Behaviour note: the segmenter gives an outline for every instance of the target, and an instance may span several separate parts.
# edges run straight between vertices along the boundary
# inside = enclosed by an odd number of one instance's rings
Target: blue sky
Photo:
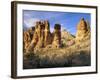
[[[24,28],[27,27],[25,28],[29,28],[35,25],[36,21],[43,20],[48,20],[50,23],[50,27],[51,33],[54,29],[54,24],[58,23],[61,24],[61,28],[62,30],[65,29],[72,34],[75,34],[76,32],[76,27],[81,18],[83,18],[89,22],[90,24],[91,20],[91,15],[88,13],[82,13],[68,12],[59,12],[45,11],[41,11],[27,10],[23,10],[23,20]]]

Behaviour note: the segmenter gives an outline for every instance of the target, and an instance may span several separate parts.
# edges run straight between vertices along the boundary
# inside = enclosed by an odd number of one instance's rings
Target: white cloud
[[[30,14],[26,13],[24,13],[24,17],[26,17],[30,18],[32,16]]]
[[[33,26],[35,26],[37,20],[38,21],[40,20],[37,18],[30,18],[25,20],[24,19],[24,24],[25,24],[27,28],[29,28]]]

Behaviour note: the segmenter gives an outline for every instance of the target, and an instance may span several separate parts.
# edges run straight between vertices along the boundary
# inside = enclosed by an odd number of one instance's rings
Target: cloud
[[[32,16],[30,14],[26,13],[24,13],[24,17],[30,18]]]
[[[33,26],[35,26],[36,22],[40,20],[37,18],[29,18],[24,20],[24,24],[25,24],[27,28],[29,28]]]

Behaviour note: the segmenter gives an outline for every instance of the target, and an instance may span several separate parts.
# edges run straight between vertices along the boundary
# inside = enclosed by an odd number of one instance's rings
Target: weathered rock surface
[[[88,23],[86,23],[88,22],[83,19],[85,18],[82,18],[79,22],[77,26],[76,36],[75,36],[71,34],[67,31],[65,30],[61,31],[61,25],[59,24],[55,24],[54,26],[54,30],[51,34],[50,29],[50,25],[48,20],[41,21],[37,21],[35,26],[31,28],[30,28],[26,31],[24,31],[24,50],[27,52],[33,52],[40,49],[41,48],[54,48],[67,47],[71,46],[75,44],[76,44],[81,41],[81,42],[85,40],[90,40],[90,27]]]
[[[54,28],[54,32],[53,43],[52,44],[54,48],[59,48],[61,45],[61,25],[59,24],[55,24]]]
[[[48,21],[46,21],[44,22],[45,26],[44,32],[45,32],[44,45],[45,47],[50,44],[52,43],[52,39],[53,39],[52,35],[50,31],[50,25]]]
[[[89,31],[87,25],[86,21],[85,21],[83,17],[78,24],[77,26],[76,39],[77,42],[82,40],[87,36],[88,36]]]
[[[24,40],[23,38],[24,42],[23,40],[24,48],[25,49],[27,49],[31,42],[34,32],[35,28],[33,27],[30,28],[26,31],[24,31],[23,36]]]
[[[62,47],[73,45],[75,42],[74,43],[75,36],[70,33],[64,29],[64,30],[61,31],[61,37]]]
[[[25,51],[29,51],[29,52],[34,50],[35,49],[44,48],[48,46],[49,45],[51,45],[51,47],[59,48],[61,44],[61,25],[59,24],[55,24],[54,29],[54,33],[51,33],[50,30],[50,26],[49,21],[45,20],[46,21],[37,21],[35,26],[34,29],[33,33],[31,28],[30,30],[29,28],[28,34],[26,31],[27,35],[27,39],[28,38],[30,39],[27,41],[25,41],[26,39],[26,33],[25,35],[25,39],[24,39],[25,46],[28,46],[24,48],[27,50]]]

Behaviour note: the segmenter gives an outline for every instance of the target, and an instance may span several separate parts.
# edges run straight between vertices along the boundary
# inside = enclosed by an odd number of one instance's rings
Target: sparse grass
[[[44,50],[45,51],[38,53],[40,52],[36,53],[31,53],[31,54],[26,56],[27,58],[28,63],[31,63],[29,64],[24,64],[24,66],[27,65],[27,67],[23,67],[27,69],[30,68],[43,68],[58,67],[62,67],[77,66],[85,66],[90,65],[90,52],[86,50],[76,50],[76,51],[72,48],[76,46],[73,46],[70,48],[65,49],[65,48],[57,50],[57,49],[48,50],[48,52]]]
[[[91,45],[90,40],[85,39],[82,41],[78,42],[73,45],[65,47],[59,48],[40,48],[39,50],[25,54],[24,57],[24,61],[23,68],[26,69],[41,68],[46,68],[61,67],[67,67],[82,66],[90,66],[91,64],[91,54],[90,50],[91,52],[90,48],[91,50],[90,45]]]

